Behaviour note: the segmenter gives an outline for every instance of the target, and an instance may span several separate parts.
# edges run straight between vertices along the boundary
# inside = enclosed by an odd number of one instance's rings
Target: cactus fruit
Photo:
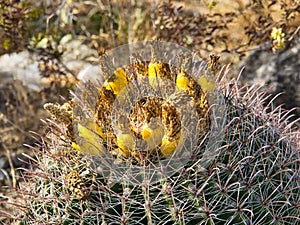
[[[130,69],[118,68],[120,73],[105,81],[102,89],[90,83],[85,86],[85,90],[76,93],[72,103],[62,106],[48,104],[46,108],[54,115],[53,121],[48,121],[50,133],[39,146],[41,150],[37,151],[36,170],[31,172],[30,178],[23,186],[23,193],[27,200],[26,209],[19,224],[300,224],[300,203],[299,133],[287,120],[280,108],[272,109],[271,102],[268,107],[261,106],[265,96],[253,87],[239,89],[236,80],[228,81],[226,77],[227,70],[219,68],[216,63],[210,62],[207,67],[197,67],[203,77],[196,83],[198,76],[179,77],[180,71],[184,71],[184,66],[172,73],[173,67],[165,65],[161,60],[153,57],[150,61],[141,61],[137,57]],[[151,122],[146,119],[148,110],[146,106],[148,99],[133,106],[132,114],[142,117],[142,124],[134,123],[135,127],[124,133],[121,140],[118,135],[124,127],[113,128],[110,124],[117,123],[111,113],[110,97],[114,99],[121,95],[120,102],[130,96],[122,94],[122,86],[135,78],[137,71],[146,78],[158,72],[160,66],[177,87],[176,91],[187,88],[187,96],[192,100],[198,121],[202,121],[205,126],[193,124],[199,133],[196,146],[186,146],[184,141],[193,135],[181,129],[186,125],[181,121],[177,122],[182,133],[178,133],[174,124],[166,126],[168,110],[163,114],[163,106],[166,100],[157,98],[156,107],[150,107],[158,111],[153,117],[160,119],[164,131],[157,130],[149,125],[145,128],[145,124]],[[144,173],[153,163],[160,172],[153,180],[141,172],[136,176],[129,174],[129,179],[123,178],[118,180],[118,167],[125,165],[132,171],[136,168],[142,168]],[[170,173],[166,174],[164,161],[172,163],[172,157],[186,151],[192,152],[187,159],[181,158],[185,163]],[[225,107],[218,118],[212,112],[213,104],[208,100],[208,106],[202,103],[217,91],[223,98],[218,103]],[[153,137],[161,140],[165,138],[174,142],[175,147],[163,148],[169,143],[165,142],[155,146],[146,138]],[[142,152],[136,145],[136,135],[147,142],[145,146],[151,146],[149,152]],[[78,112],[89,114],[91,108],[95,111],[84,121],[83,113],[78,123]],[[87,106],[96,92],[97,106],[93,107]],[[220,74],[216,82],[212,82],[209,76]],[[176,98],[168,98],[170,105],[176,105]],[[217,123],[214,131],[214,119],[219,119],[223,123]],[[71,112],[69,108],[71,104],[78,105]],[[158,74],[150,79],[154,82],[158,80]],[[109,154],[114,161],[105,161]],[[165,86],[158,85],[158,89],[162,92]],[[176,108],[174,111],[181,115],[182,111]],[[72,128],[69,123],[71,119],[75,121]],[[181,143],[184,150],[176,148]],[[170,138],[174,129],[175,139]],[[175,120],[182,117],[173,114]],[[111,170],[105,172],[106,166]],[[186,65],[191,62],[187,59]]]

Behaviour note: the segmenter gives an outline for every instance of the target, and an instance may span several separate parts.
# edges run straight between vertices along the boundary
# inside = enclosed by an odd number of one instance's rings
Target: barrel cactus
[[[262,103],[266,97],[253,87],[238,87],[237,80],[227,81],[226,74],[230,71],[218,65],[218,57],[212,56],[210,62],[206,63],[182,52],[174,54],[171,46],[158,47],[151,43],[141,49],[150,48],[151,55],[144,56],[139,45],[139,54],[131,54],[130,62],[119,64],[113,61],[108,53],[101,62],[102,81],[86,83],[78,86],[78,91],[73,94],[73,99],[63,105],[50,103],[44,106],[50,113],[53,119],[47,121],[49,132],[37,148],[36,169],[29,173],[28,181],[23,186],[23,193],[26,200],[26,209],[20,220],[20,224],[275,224],[300,224],[299,139],[300,135],[294,125],[287,122],[288,116],[280,107],[273,109],[271,103],[266,107]],[[133,92],[122,91],[126,88],[142,95],[127,105],[131,107],[127,114],[122,107]],[[163,49],[163,57],[158,56],[157,49]],[[124,52],[118,49],[118,56]],[[196,114],[188,114],[192,110]]]

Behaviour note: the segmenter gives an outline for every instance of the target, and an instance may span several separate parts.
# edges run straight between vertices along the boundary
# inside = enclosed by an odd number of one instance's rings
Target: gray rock
[[[254,52],[240,64],[240,68],[245,67],[245,69],[242,74],[241,79],[242,83],[255,84],[263,85],[265,90],[269,90],[271,95],[270,100],[279,93],[283,93],[274,100],[276,106],[282,104],[284,108],[288,109],[297,108],[293,112],[295,115],[294,119],[300,118],[300,36],[296,36],[286,47],[285,49],[274,53],[268,47]]]
[[[36,91],[40,90],[43,81],[38,67],[39,65],[38,61],[41,56],[36,53],[30,52],[26,50],[18,53],[7,54],[0,56],[0,87],[10,82],[14,79],[20,80],[29,87],[28,88]],[[96,50],[91,49],[81,41],[77,40],[70,40],[66,38],[61,41],[60,46],[64,52],[62,56],[62,61],[66,67],[70,70],[76,75],[80,73],[80,71],[85,70],[90,67],[94,63],[90,62],[94,59],[98,59],[98,54]]]
[[[2,55],[0,58],[0,84],[4,85],[6,83],[10,82],[14,79],[20,80],[26,83],[28,87],[34,90],[39,90],[39,85],[40,79],[38,67],[38,59],[37,55],[31,54],[27,51],[22,52]]]

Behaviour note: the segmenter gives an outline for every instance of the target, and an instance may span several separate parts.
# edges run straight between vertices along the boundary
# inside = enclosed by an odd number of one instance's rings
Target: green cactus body
[[[200,224],[212,225],[217,224],[300,224],[300,203],[299,131],[293,129],[291,125],[287,123],[283,113],[278,113],[279,109],[265,112],[270,109],[262,108],[263,95],[252,89],[237,89],[237,81],[229,82],[225,78],[217,83],[217,87],[224,97],[226,108],[226,123],[222,129],[224,135],[218,148],[218,155],[204,167],[199,165],[199,161],[203,155],[203,150],[207,142],[204,138],[197,148],[193,149],[193,153],[187,164],[171,176],[161,177],[156,182],[136,184],[124,181],[118,182],[111,180],[109,175],[103,176],[98,167],[93,166],[93,156],[77,153],[70,145],[70,141],[67,137],[62,142],[58,137],[64,134],[60,134],[51,142],[46,142],[41,146],[42,152],[38,153],[37,171],[32,176],[29,182],[35,181],[29,190],[27,197],[27,209],[20,224],[133,224],[179,224],[183,225]],[[52,129],[58,128],[64,124],[52,124]]]

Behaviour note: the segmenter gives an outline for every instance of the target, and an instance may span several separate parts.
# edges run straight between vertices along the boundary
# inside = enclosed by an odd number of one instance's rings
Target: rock
[[[43,82],[39,68],[39,60],[41,56],[36,53],[25,50],[18,53],[7,54],[0,56],[0,87],[16,79],[21,81],[29,87],[27,88],[37,91],[39,91]],[[77,40],[69,40],[63,39],[64,41],[59,45],[64,50],[61,60],[65,66],[77,76],[81,70],[84,70],[92,65],[92,62],[94,62],[98,55],[97,51],[90,48],[81,41]]]
[[[242,83],[255,84],[263,85],[265,90],[269,91],[271,95],[270,100],[278,94],[283,93],[275,99],[274,103],[277,106],[282,104],[284,108],[289,109],[297,108],[292,113],[296,115],[292,120],[300,118],[300,47],[300,36],[295,36],[291,43],[288,44],[284,50],[273,52],[266,48],[254,52],[240,64],[240,68],[245,67],[245,69],[242,74],[241,79]]]
[[[20,80],[26,83],[28,87],[34,90],[39,90],[39,84],[40,80],[38,66],[38,59],[37,55],[31,54],[27,51],[22,52],[2,55],[0,58],[0,65],[2,65],[0,68],[0,86],[10,82],[14,79]]]

